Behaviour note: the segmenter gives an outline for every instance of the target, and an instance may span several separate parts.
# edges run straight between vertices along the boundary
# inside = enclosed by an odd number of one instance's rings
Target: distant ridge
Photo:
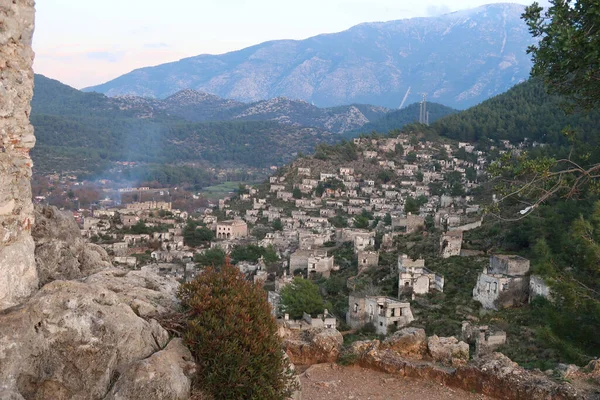
[[[239,101],[250,102],[280,97],[299,99],[324,107],[358,103],[398,108],[409,86],[413,88],[407,104],[418,101],[422,93],[426,93],[431,101],[462,109],[466,108],[505,91],[528,77],[532,63],[525,51],[533,40],[520,16],[524,9],[523,5],[503,3],[489,5],[435,17],[406,19],[396,21],[361,24],[339,33],[322,35],[298,41],[291,40],[271,41],[222,55],[201,55],[162,65],[138,69],[104,84],[84,89],[104,93],[110,96],[131,95],[165,98],[183,89],[192,89]]]

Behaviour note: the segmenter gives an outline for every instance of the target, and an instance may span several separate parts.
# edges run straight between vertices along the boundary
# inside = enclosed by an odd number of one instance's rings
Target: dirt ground
[[[492,398],[482,395],[470,393],[458,389],[448,388],[437,383],[391,375],[358,367],[344,367],[334,364],[323,364],[312,366],[300,375],[302,387],[302,399],[307,400],[487,400]]]

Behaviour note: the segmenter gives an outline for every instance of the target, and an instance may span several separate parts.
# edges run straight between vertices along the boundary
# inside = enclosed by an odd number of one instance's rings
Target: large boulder
[[[146,359],[137,361],[123,367],[123,371],[104,400],[158,400],[162,399],[177,400],[185,400],[190,397],[192,380],[195,373],[195,364],[192,356],[188,349],[183,345],[181,339],[173,339],[164,350],[159,351]]]
[[[54,280],[65,280],[80,279],[112,266],[108,255],[104,249],[94,244],[86,243],[81,236],[80,229],[71,215],[60,211],[55,206],[36,206],[35,211],[36,223],[31,231],[35,242],[35,255],[39,280],[41,285],[45,284]]]
[[[101,286],[115,293],[123,303],[129,305],[134,311],[138,315],[145,318],[152,317],[167,313],[177,308],[179,304],[176,296],[180,284],[173,278],[161,277],[147,270],[137,271],[131,271],[119,269],[111,269],[99,272],[84,279],[85,283]]]
[[[139,317],[114,291],[100,285],[71,281],[55,281],[48,284],[38,292],[26,304],[7,310],[0,314],[0,388],[8,392],[17,393],[28,399],[103,399],[111,385],[126,366],[149,357],[167,344],[168,333],[154,320],[149,321]]]
[[[402,356],[413,359],[422,359],[427,353],[427,337],[424,329],[408,327],[410,328],[404,328],[396,332],[381,344],[381,349],[390,349]]]
[[[343,337],[340,332],[335,329],[325,329],[317,328],[298,332],[288,337],[284,341],[284,347],[293,364],[300,365],[309,365],[321,363],[329,363],[337,361],[343,345]]]
[[[457,366],[464,365],[469,361],[469,346],[467,343],[460,341],[453,337],[439,337],[435,335],[428,338],[427,346],[431,357],[434,361],[447,365]]]

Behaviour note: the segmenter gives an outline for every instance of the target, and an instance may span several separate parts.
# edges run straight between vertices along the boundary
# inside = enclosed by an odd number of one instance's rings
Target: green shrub
[[[277,334],[277,326],[262,288],[245,280],[242,274],[234,267],[227,263],[220,271],[213,268],[208,268],[192,282],[182,285],[179,294],[187,321],[183,336],[185,342],[194,355],[198,364],[197,387],[219,399],[271,399],[276,400],[288,398],[297,387],[288,360],[283,357],[282,344]]]

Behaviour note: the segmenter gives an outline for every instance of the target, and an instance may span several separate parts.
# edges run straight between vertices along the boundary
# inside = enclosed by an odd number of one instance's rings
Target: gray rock
[[[179,303],[176,297],[179,284],[175,279],[171,278],[162,277],[148,271],[129,271],[118,269],[111,269],[102,271],[88,277],[84,280],[85,283],[97,285],[108,289],[115,293],[123,303],[129,305],[140,317],[152,317],[168,312],[177,308]]]
[[[105,250],[94,244],[86,243],[81,236],[80,231],[72,215],[62,212],[53,206],[36,206],[35,211],[36,223],[32,231],[32,235],[35,241],[35,255],[40,283],[43,285],[54,280],[65,280],[80,279],[112,266],[108,255]]]
[[[166,332],[154,321],[149,322],[141,318],[114,292],[99,285],[70,281],[54,281],[43,288],[26,303],[0,314],[0,387],[20,393],[24,398],[57,399],[102,399],[122,367],[146,358],[162,348],[168,339]]]
[[[396,332],[390,337],[385,340],[381,345],[382,349],[391,349],[400,355],[415,359],[421,359],[427,354],[427,337],[424,329],[414,328],[408,327],[410,328],[404,328]]]
[[[428,349],[431,356],[434,361],[443,363],[443,364],[455,366],[464,365],[469,361],[469,347],[467,343],[460,341],[453,337],[439,337],[435,335],[428,338]]]
[[[192,356],[188,349],[183,345],[180,339],[173,339],[164,350],[158,352],[146,359],[137,361],[124,367],[123,372],[104,400],[184,400],[190,397],[192,379],[195,373],[195,364]]]

